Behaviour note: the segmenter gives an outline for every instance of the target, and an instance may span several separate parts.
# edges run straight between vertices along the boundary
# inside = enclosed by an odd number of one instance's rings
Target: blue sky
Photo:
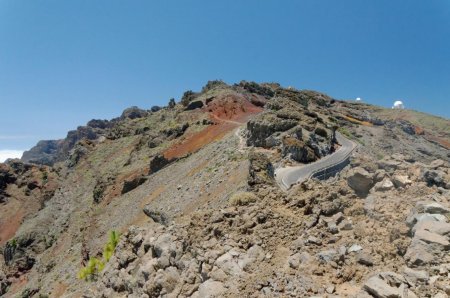
[[[41,139],[63,138],[67,131],[94,118],[108,119],[119,115],[124,108],[135,105],[145,108],[166,104],[171,97],[178,99],[186,89],[199,90],[208,80],[219,79],[232,83],[245,79],[259,82],[276,81],[286,86],[323,91],[336,98],[347,99],[361,97],[367,102],[389,107],[395,99],[402,99],[409,108],[450,117],[450,0],[406,1],[382,0],[373,1],[340,0],[277,1],[273,0],[219,1],[168,0],[160,1],[116,1],[0,0],[0,150],[25,150]]]

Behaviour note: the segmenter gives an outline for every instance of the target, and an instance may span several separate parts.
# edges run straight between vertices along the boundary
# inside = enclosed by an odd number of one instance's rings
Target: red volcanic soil
[[[211,125],[199,132],[187,136],[183,141],[172,146],[163,153],[164,157],[170,160],[170,159],[182,157],[197,151],[206,145],[212,142],[220,139],[229,132],[245,123],[253,116],[263,111],[263,108],[257,106],[248,100],[245,96],[236,94],[219,96],[210,102],[202,109],[206,112],[209,113],[210,117],[216,124]],[[258,98],[258,100],[263,100]]]
[[[445,139],[430,133],[422,128],[418,126],[414,126],[415,133],[418,135],[423,135],[424,138],[432,142],[438,143],[440,145],[445,148],[450,150],[450,142]]]
[[[444,139],[438,137],[434,135],[429,134],[425,134],[425,136],[424,137],[430,141],[440,144],[443,147],[449,150],[450,150],[450,142]]]
[[[0,245],[4,245],[7,241],[13,237],[20,226],[25,215],[25,211],[22,205],[15,213],[8,217],[0,220],[0,227],[1,225],[0,234]]]

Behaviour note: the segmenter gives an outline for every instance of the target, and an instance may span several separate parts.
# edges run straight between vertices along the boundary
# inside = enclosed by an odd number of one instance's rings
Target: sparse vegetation
[[[257,196],[250,192],[239,192],[234,194],[233,194],[229,200],[230,205],[235,206],[242,206],[247,205],[251,203],[253,203],[257,201]]]
[[[93,198],[94,202],[98,204],[102,200],[104,192],[106,187],[105,187],[104,183],[98,182],[93,191]]]
[[[180,101],[183,106],[188,106],[191,101],[195,99],[196,95],[192,90],[187,90],[189,91],[184,92],[183,97],[182,95],[181,101]]]
[[[173,98],[172,97],[169,101],[168,106],[170,109],[174,108],[176,105],[175,99]]]
[[[48,172],[44,170],[42,172],[42,184],[45,185],[48,181]]]
[[[226,86],[227,86],[227,84],[221,80],[211,80],[213,81],[208,81],[206,85],[202,88],[202,93],[206,92],[213,89],[217,87]]]
[[[316,134],[325,138],[329,137],[328,136],[328,133],[327,132],[324,128],[318,127],[315,130],[315,132]]]
[[[352,135],[345,127],[340,127],[338,130],[340,133],[349,138],[354,139],[353,133]]]

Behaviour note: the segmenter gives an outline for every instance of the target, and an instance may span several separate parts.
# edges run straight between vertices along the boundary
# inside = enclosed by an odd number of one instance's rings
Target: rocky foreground
[[[157,296],[178,297],[271,297],[275,296],[292,297],[320,296],[325,297],[445,297],[450,293],[450,241],[450,208],[449,183],[440,179],[449,175],[449,165],[439,160],[428,165],[404,160],[404,156],[397,155],[395,159],[382,160],[375,165],[355,167],[331,181],[311,181],[298,186],[289,193],[280,192],[278,188],[265,185],[257,188],[255,202],[213,210],[200,211],[181,224],[165,224],[158,219],[148,227],[130,227],[96,286],[85,295],[92,297],[109,297],[124,295],[131,297]]]
[[[7,297],[447,297],[450,293],[450,151],[449,121],[431,116],[415,117],[416,112],[386,110],[364,104],[336,100],[322,93],[283,87],[277,84],[260,84],[245,82],[230,86],[220,81],[211,81],[199,92],[186,91],[179,104],[170,99],[168,106],[142,110],[135,107],[125,110],[121,117],[110,120],[94,120],[72,132],[64,140],[43,141],[24,155],[23,161],[14,160],[0,166],[0,243],[3,256],[0,262],[0,295]],[[309,179],[283,191],[275,181],[276,169],[315,162],[335,152],[341,146],[335,137],[336,131],[358,144],[348,165],[334,177],[324,180]],[[120,238],[106,258],[105,243],[111,244],[110,231],[120,232]],[[79,272],[93,263],[94,269],[80,277]]]

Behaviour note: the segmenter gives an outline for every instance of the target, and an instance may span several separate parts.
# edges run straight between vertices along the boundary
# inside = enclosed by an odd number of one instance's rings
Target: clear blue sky
[[[88,0],[64,1],[0,0],[0,150],[11,149],[21,150],[30,148],[38,139],[63,138],[67,131],[94,118],[106,119],[118,116],[124,108],[134,105],[149,109],[152,105],[165,105],[170,97],[178,99],[186,89],[199,90],[208,80],[219,79],[232,83],[245,79],[259,82],[275,81],[287,86],[319,90],[339,99],[361,97],[367,102],[390,107],[395,99],[403,99],[407,107],[450,118],[450,0],[379,0],[375,1],[343,0],[276,1],[263,0],[191,1],[187,0],[141,1]]]

